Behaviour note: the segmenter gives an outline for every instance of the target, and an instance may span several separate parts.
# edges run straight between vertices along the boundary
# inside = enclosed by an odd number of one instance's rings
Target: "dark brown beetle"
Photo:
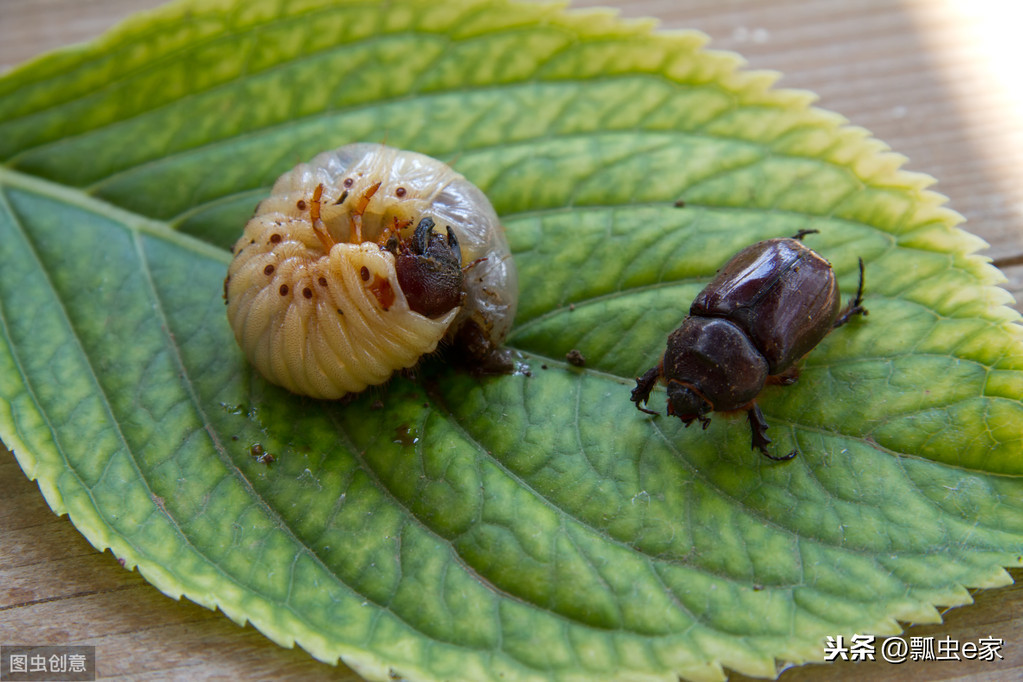
[[[788,460],[797,455],[795,451],[780,457],[768,453],[767,423],[755,399],[768,381],[789,385],[797,379],[794,363],[816,346],[831,331],[858,315],[868,314],[862,304],[863,262],[859,261],[860,279],[856,297],[841,311],[838,287],[830,263],[800,241],[817,230],[805,230],[790,238],[771,239],[751,245],[735,255],[693,301],[689,315],[670,336],[660,364],[639,377],[631,398],[642,412],[658,414],[643,407],[658,379],[667,384],[668,414],[679,417],[688,426],[698,419],[705,429],[711,420],[705,415],[713,411],[746,410],[752,433],[752,447],[773,460]]]

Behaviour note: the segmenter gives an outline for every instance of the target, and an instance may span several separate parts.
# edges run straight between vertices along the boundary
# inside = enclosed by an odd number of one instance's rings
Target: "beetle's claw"
[[[784,456],[773,456],[769,454],[765,453],[767,457],[775,461],[787,461],[793,459],[798,454],[796,450],[793,450]]]
[[[805,229],[801,229],[795,234],[791,238],[795,240],[802,241],[806,235],[819,233],[819,230],[815,229],[811,229],[807,230]]]

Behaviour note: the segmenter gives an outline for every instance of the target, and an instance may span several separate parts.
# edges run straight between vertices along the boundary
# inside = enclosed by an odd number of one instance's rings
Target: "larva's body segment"
[[[414,366],[422,355],[433,352],[442,339],[484,338],[467,349],[478,360],[498,347],[510,328],[517,301],[517,278],[504,233],[488,200],[476,187],[441,162],[423,155],[370,144],[354,144],[321,155],[279,177],[269,198],[261,203],[236,244],[225,287],[229,321],[246,356],[269,380],[295,392],[319,398],[336,398],[385,382],[395,370]],[[407,254],[416,227],[433,230],[420,242],[450,246],[461,255],[462,273],[458,273],[457,256],[448,255],[445,263],[454,264],[454,280],[461,282],[460,305],[430,317],[418,313],[399,286],[396,252]],[[431,260],[430,254],[417,254],[402,263]],[[437,238],[446,227],[449,239]]]

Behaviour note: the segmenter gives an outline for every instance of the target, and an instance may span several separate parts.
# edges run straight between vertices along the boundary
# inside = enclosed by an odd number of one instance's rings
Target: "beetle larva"
[[[236,243],[224,288],[229,321],[245,355],[267,379],[294,392],[319,398],[338,398],[387,381],[394,371],[413,366],[446,338],[471,360],[482,363],[496,352],[509,330],[517,304],[517,276],[505,236],[492,206],[482,192],[457,172],[433,158],[376,144],[359,143],[326,152],[280,176]]]

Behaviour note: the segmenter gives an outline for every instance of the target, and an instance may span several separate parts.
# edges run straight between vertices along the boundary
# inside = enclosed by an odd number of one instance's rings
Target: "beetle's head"
[[[692,387],[677,381],[669,381],[667,387],[668,414],[675,416],[688,423],[697,418],[702,422],[706,414],[713,411],[713,405]]]

